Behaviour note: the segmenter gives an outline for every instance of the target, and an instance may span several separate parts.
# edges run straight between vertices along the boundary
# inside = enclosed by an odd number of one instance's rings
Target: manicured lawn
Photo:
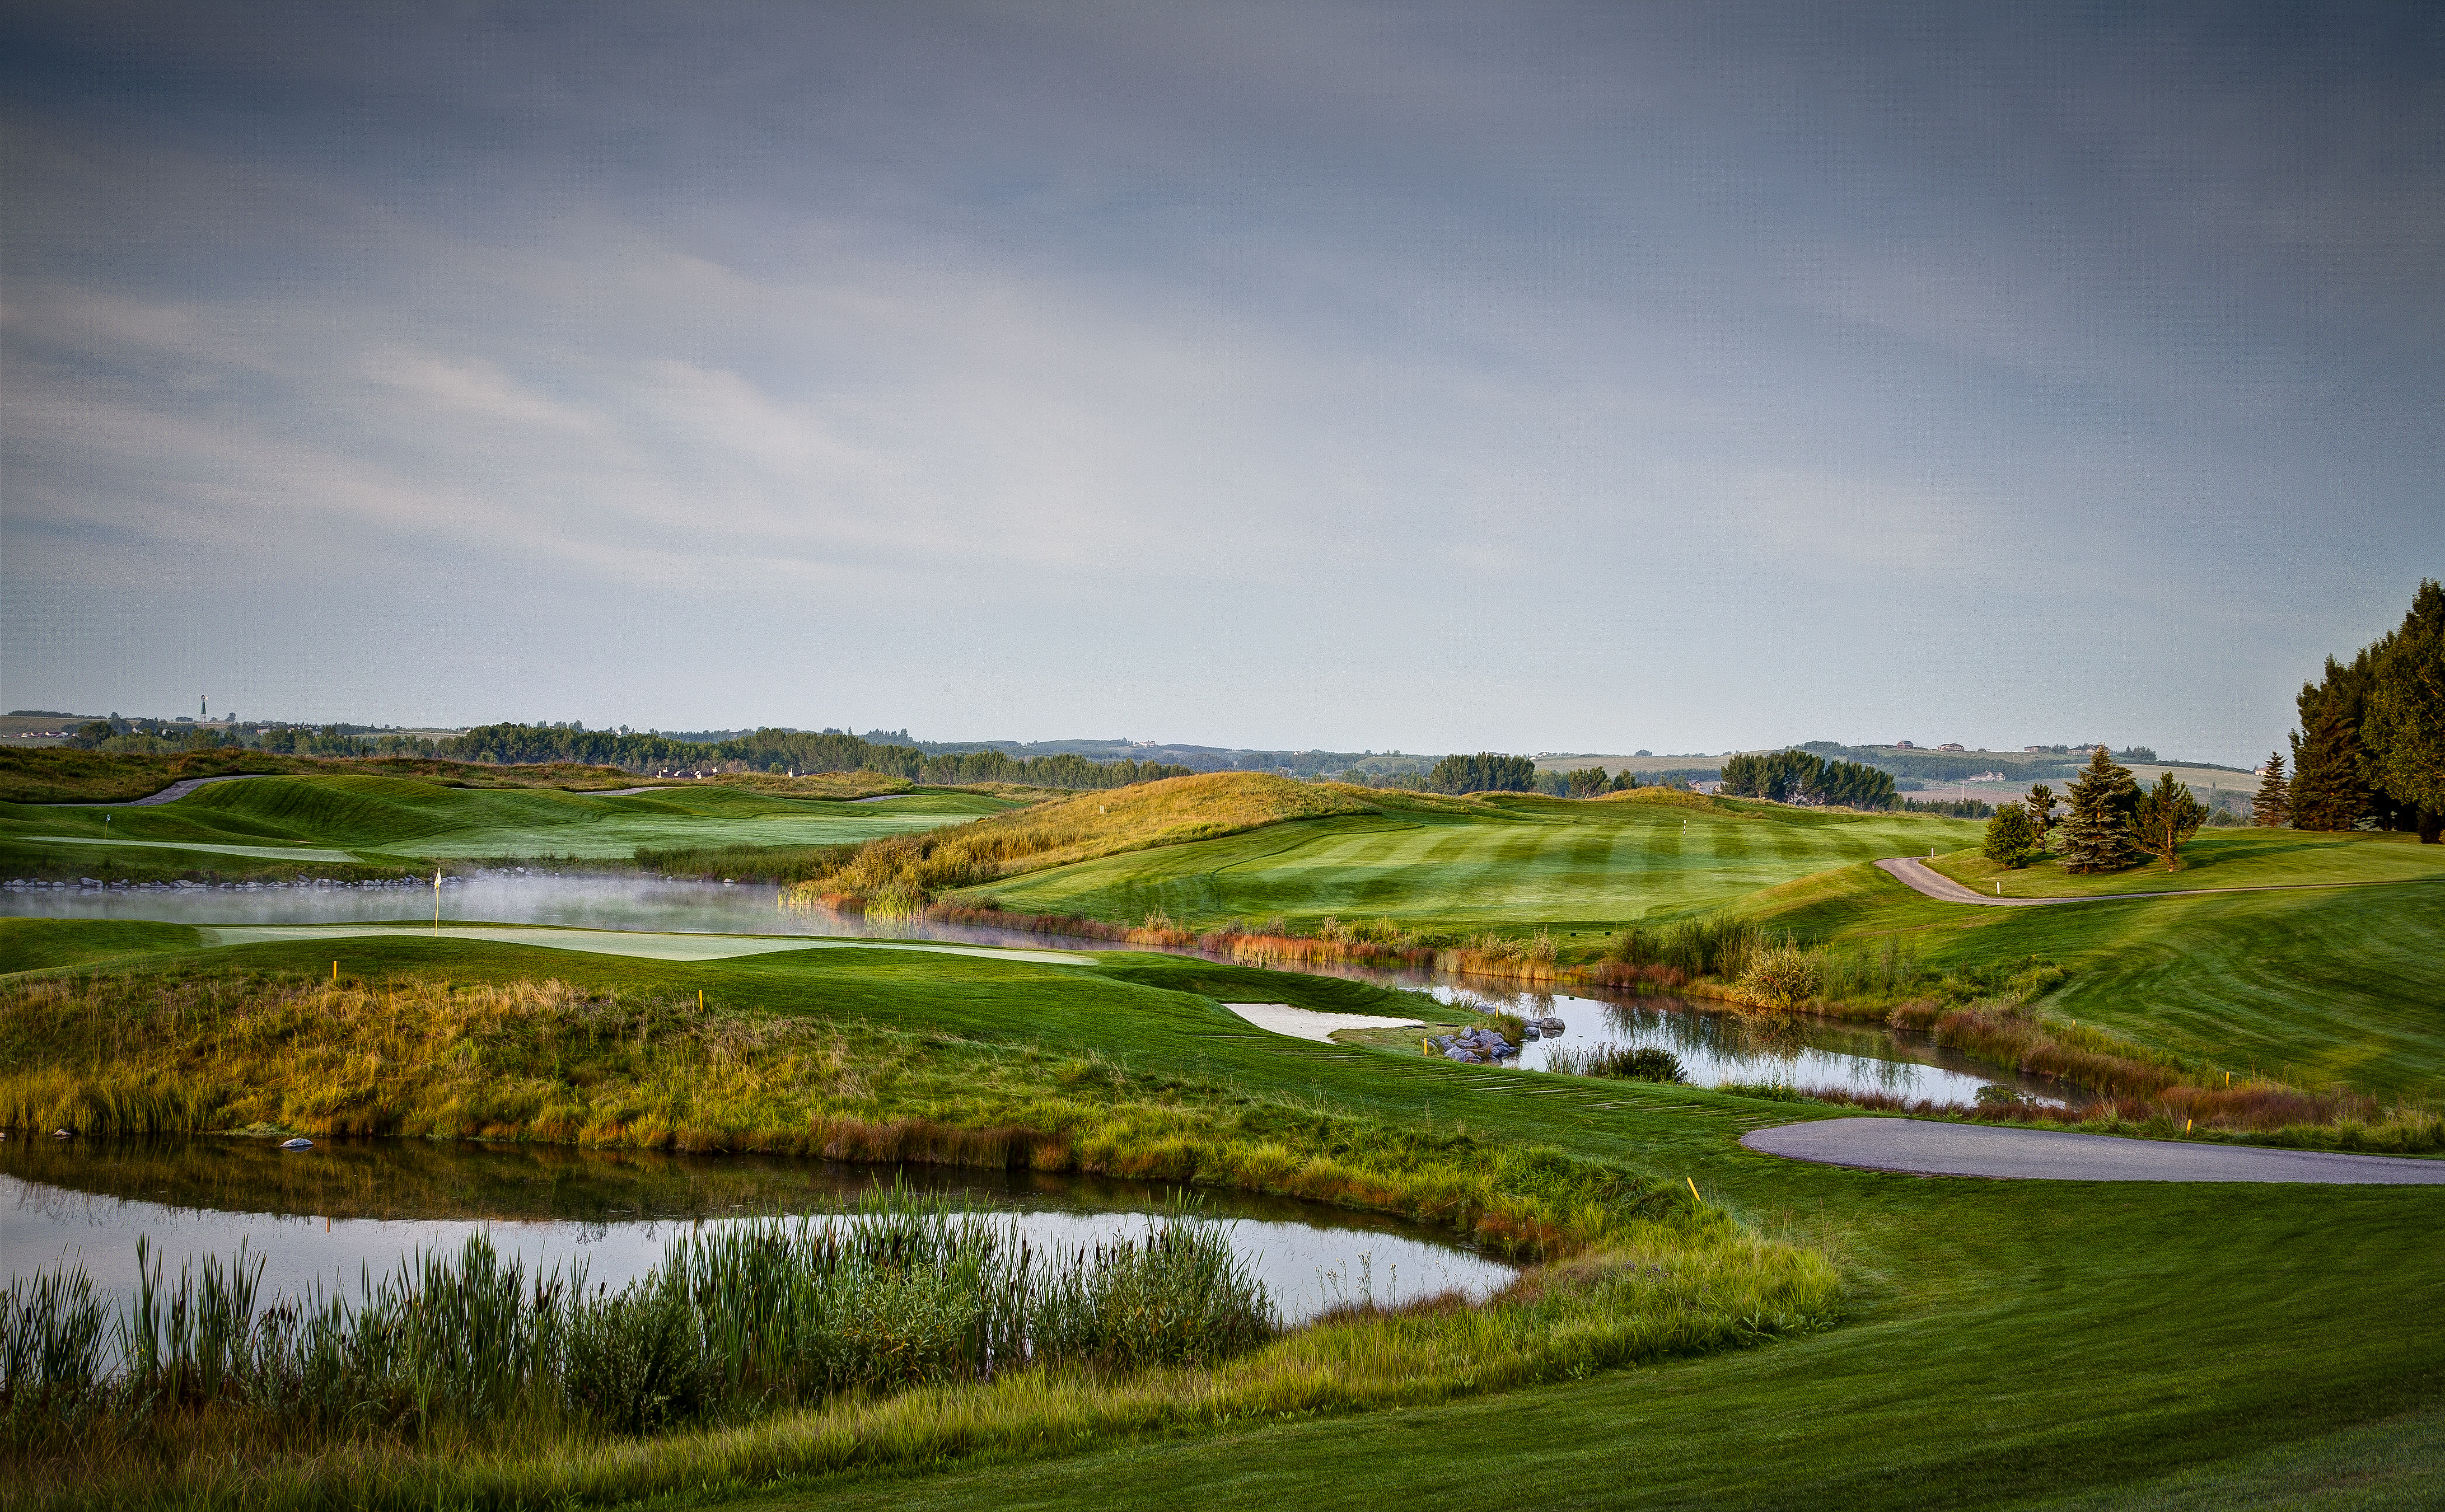
[[[2014,909],[1947,904],[1920,897],[1872,867],[1855,867],[1762,895],[1750,906],[1768,927],[1836,944],[1897,937],[1916,946],[1929,965],[2008,965],[2035,956],[2067,966],[2073,975],[2042,1006],[2239,1073],[2256,1068],[2305,1086],[2338,1080],[2388,1096],[2445,1097],[2445,886],[2415,885],[2152,899]]]
[[[1194,926],[1284,917],[1297,925],[1336,915],[1346,920],[1392,919],[1406,926],[1448,929],[1547,925],[1563,932],[1610,929],[1627,922],[1690,911],[1848,862],[1960,847],[1977,832],[1969,822],[1913,815],[1860,815],[1742,803],[1701,808],[1659,803],[1503,797],[1463,814],[1402,812],[1292,821],[1247,833],[1108,857],[979,886],[963,896],[992,896],[1013,910],[1133,921],[1157,908]]]
[[[2183,868],[2169,872],[2158,860],[2115,873],[2071,874],[2055,859],[2021,868],[2006,868],[1970,851],[1937,858],[1934,868],[1987,894],[2000,880],[2005,897],[2069,897],[2189,889],[2416,881],[2445,882],[2445,845],[2422,845],[2410,833],[2324,833],[2280,829],[2204,829],[2182,848]]]
[[[1676,1505],[1929,1507],[2171,1504],[2223,1506],[2347,1484],[2361,1496],[2334,1505],[2422,1505],[2445,1467],[2436,1403],[2445,1372],[2445,1189],[1980,1183],[1846,1171],[1782,1162],[1740,1148],[1739,1132],[1802,1111],[1688,1089],[1579,1082],[1258,1035],[1214,1003],[1222,996],[1375,1011],[1399,1001],[1363,984],[1143,955],[1110,955],[1075,968],[848,948],[682,963],[468,943],[385,939],[351,949],[350,977],[429,972],[459,982],[552,976],[585,988],[704,989],[715,1006],[756,1006],[840,1024],[883,1024],[985,1069],[1005,1055],[1093,1054],[1136,1087],[1167,1087],[1190,1108],[1209,1086],[1613,1160],[1697,1187],[1764,1231],[1826,1247],[1847,1278],[1849,1320],[1828,1333],[1752,1350],[1409,1410],[1283,1420],[1127,1444],[1060,1443],[1013,1464],[950,1463],[933,1473],[789,1484],[726,1504],[764,1506],[1350,1506]],[[328,970],[323,947],[304,941],[158,956],[164,971]],[[2171,903],[2056,910],[1956,910],[2016,926],[2086,915],[2199,906]],[[74,929],[40,932],[54,959],[73,948]],[[1947,935],[1948,948],[1997,925]],[[1911,901],[1887,916],[1910,928]]]
[[[98,862],[116,849],[89,844],[103,838],[134,843],[126,850],[183,847],[198,856],[327,859],[344,849],[366,856],[438,859],[552,855],[627,859],[639,847],[825,846],[938,827],[1017,807],[1011,800],[967,793],[927,793],[865,803],[771,796],[725,787],[663,789],[621,798],[535,789],[470,790],[402,778],[348,775],[254,778],[206,787],[175,803],[146,808],[64,808],[0,803],[0,844],[30,849],[64,837],[81,843],[57,848]]]

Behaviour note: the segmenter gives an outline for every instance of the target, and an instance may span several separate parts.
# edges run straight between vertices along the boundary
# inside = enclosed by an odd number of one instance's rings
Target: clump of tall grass
[[[1752,921],[1718,916],[1683,921],[1656,928],[1633,926],[1614,938],[1604,956],[1605,962],[1629,967],[1665,967],[1679,971],[1686,979],[1708,976],[1736,980],[1746,968],[1752,957],[1766,944],[1763,929]]]
[[[1820,956],[1787,940],[1751,952],[1735,988],[1743,1001],[1777,1010],[1791,1011],[1812,1002],[1822,989],[1824,978]]]
[[[101,1312],[81,1264],[13,1281],[0,1321],[0,1418],[12,1449],[39,1449],[51,1435],[81,1432],[97,1413],[128,1420],[212,1410],[277,1420],[292,1438],[373,1428],[405,1437],[548,1425],[633,1435],[693,1423],[738,1422],[854,1391],[899,1391],[1063,1363],[1111,1371],[1212,1365],[1270,1339],[1280,1328],[1270,1298],[1217,1226],[1182,1208],[1151,1220],[1145,1237],[1054,1254],[1034,1249],[1016,1225],[897,1190],[879,1193],[842,1218],[753,1222],[682,1236],[651,1272],[615,1292],[587,1288],[583,1269],[530,1272],[476,1234],[456,1254],[422,1252],[352,1300],[315,1290],[300,1297],[259,1297],[262,1260],[208,1258],[168,1285],[140,1241],[138,1291],[103,1348]]]
[[[1558,1047],[1549,1055],[1548,1069],[1567,1073],[1672,1084],[1684,1083],[1687,1077],[1677,1056],[1660,1046],[1628,1047],[1609,1042],[1581,1047]]]

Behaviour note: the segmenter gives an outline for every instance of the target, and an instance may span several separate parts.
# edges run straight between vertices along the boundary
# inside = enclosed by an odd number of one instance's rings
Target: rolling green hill
[[[1464,804],[1406,804],[1396,794],[1369,794],[1375,812],[1280,822],[1247,832],[1109,856],[980,885],[963,896],[992,896],[1011,910],[1131,921],[1155,908],[1195,926],[1281,916],[1298,926],[1334,914],[1349,920],[1387,916],[1407,926],[1444,929],[1548,925],[1582,931],[1703,908],[1856,860],[1959,848],[1977,833],[1974,824],[1923,815],[1857,813],[1670,794],[1628,794],[1591,802],[1494,794]]]
[[[1848,946],[1904,941],[1932,967],[2010,967],[2037,957],[2066,967],[2071,976],[2040,1005],[2153,1047],[2239,1072],[2254,1067],[2304,1086],[2338,1081],[2388,1096],[2445,1096],[2445,883],[2261,891],[2002,908],[1949,904],[1922,897],[1871,866],[1859,865],[1769,890],[1741,903],[1735,910],[1807,942]],[[2319,881],[2388,881],[2418,849],[2383,835],[2302,837],[2325,842],[2308,848],[2305,875]],[[2267,882],[2287,875],[2238,846],[2231,863],[2241,875]],[[2129,886],[2134,874],[2121,873],[2097,880]],[[2214,875],[2205,867],[2176,876]]]
[[[548,855],[624,859],[645,846],[820,846],[933,828],[1017,807],[1014,800],[959,793],[919,793],[874,802],[843,802],[775,796],[719,786],[663,788],[625,797],[534,789],[473,790],[402,778],[350,775],[261,776],[208,786],[168,805],[115,808],[0,804],[0,870],[17,856],[65,851],[98,862],[116,851],[164,849],[272,860],[312,852],[315,860],[348,852],[364,858],[424,860]]]

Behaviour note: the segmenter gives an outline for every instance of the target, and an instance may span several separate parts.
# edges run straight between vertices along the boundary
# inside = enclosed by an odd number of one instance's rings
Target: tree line
[[[2348,664],[2327,657],[2321,680],[2304,684],[2295,701],[2301,726],[2290,735],[2291,775],[2286,779],[2283,753],[2270,754],[2252,812],[2259,824],[2324,831],[2369,830],[2416,831],[2422,844],[2445,839],[2445,591],[2436,580],[2422,580],[2401,625],[2359,651]]]
[[[1068,753],[1018,758],[998,750],[927,754],[910,746],[871,743],[854,735],[766,729],[718,742],[681,742],[665,737],[504,722],[473,729],[463,736],[432,743],[431,754],[449,758],[502,764],[566,762],[613,766],[641,774],[708,769],[802,774],[870,771],[927,785],[953,786],[996,781],[1067,789],[1105,789],[1192,774],[1187,766],[1129,759],[1100,761]]]
[[[2048,784],[2036,784],[2024,801],[1998,805],[1987,827],[1982,851],[1989,859],[2015,868],[2058,853],[2068,872],[2090,873],[2125,869],[2151,856],[2161,860],[2168,870],[2181,868],[2180,848],[2208,819],[2209,812],[2168,770],[2152,788],[2140,790],[2130,773],[2100,745],[2064,794],[2065,814],[2056,815],[2057,798]]]
[[[1726,758],[1721,771],[1723,794],[1814,806],[1833,806],[1879,811],[1894,808],[1898,800],[1893,775],[1863,763],[1828,759],[1813,752],[1796,748],[1774,753],[1741,754]]]

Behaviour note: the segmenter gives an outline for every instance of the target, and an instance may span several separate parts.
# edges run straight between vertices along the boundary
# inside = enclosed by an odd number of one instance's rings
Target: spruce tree
[[[2350,831],[2371,809],[2370,795],[2360,775],[2362,754],[2358,737],[2341,696],[2306,700],[2305,727],[2294,742],[2294,773],[2290,785],[2290,807],[2295,829],[2333,832]]]
[[[2060,829],[2066,869],[2075,872],[2100,872],[2126,868],[2137,861],[2127,819],[2137,799],[2137,791],[2129,770],[2114,762],[2104,746],[2098,746],[2087,768],[2070,785],[2066,795],[2072,811]]]
[[[2132,812],[2130,826],[2134,846],[2141,852],[2163,859],[2167,870],[2180,870],[2179,846],[2204,823],[2209,811],[2196,801],[2187,786],[2176,781],[2168,770],[2152,789],[2140,795]]]
[[[2416,824],[2421,843],[2437,843],[2445,833],[2445,589],[2435,580],[2422,580],[2403,625],[2371,648],[2371,684],[2361,731],[2386,789],[2403,803],[2417,806]]]
[[[2025,801],[2028,819],[2034,834],[2036,848],[2043,849],[2054,822],[2052,812],[2055,797],[2049,784],[2039,783],[2032,786]]]
[[[2253,818],[2262,827],[2286,827],[2290,821],[2290,798],[2284,767],[2284,758],[2280,753],[2271,753],[2261,784],[2253,800]]]

